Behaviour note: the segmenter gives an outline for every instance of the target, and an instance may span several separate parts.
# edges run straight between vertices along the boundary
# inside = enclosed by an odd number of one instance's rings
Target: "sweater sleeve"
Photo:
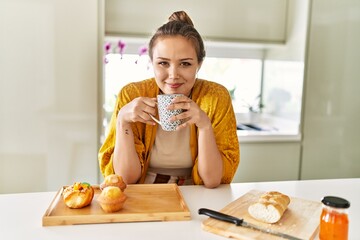
[[[116,127],[117,115],[120,109],[123,104],[119,101],[120,92],[117,97],[115,107],[110,120],[107,131],[109,131],[108,132],[104,141],[98,152],[98,158],[100,170],[104,177],[106,177],[106,176],[114,173],[113,164],[112,165],[113,160],[113,156],[116,138]]]
[[[231,98],[226,88],[221,85],[216,84],[212,84],[211,87],[202,89],[207,89],[205,95],[200,94],[197,102],[202,110],[206,112],[211,121],[218,149],[222,157],[223,163],[223,174],[221,182],[223,184],[227,184],[231,182],[235,174],[240,161],[240,152],[239,143],[237,135],[235,114],[233,108]],[[197,159],[196,159],[193,171],[194,184],[204,184],[198,174]]]
[[[234,112],[230,96],[229,96],[228,91],[223,100],[222,98],[223,104],[222,111],[216,111],[217,114],[214,117],[214,122],[213,126],[217,145],[222,156],[224,166],[223,171],[222,183],[227,184],[231,182],[237,170],[240,160],[240,148],[237,133],[235,113]]]
[[[103,144],[102,145],[99,150],[98,157],[100,170],[104,177],[114,173],[113,164],[113,157],[116,139],[116,128],[117,116],[121,108],[127,104],[135,98],[139,94],[137,90],[133,85],[129,84],[122,89],[118,94],[114,110],[109,124],[108,133]],[[142,168],[143,170],[144,162],[143,158],[144,154],[144,145],[141,139],[140,135],[139,130],[136,123],[132,123],[132,128],[134,135],[134,141],[136,150],[139,156]]]

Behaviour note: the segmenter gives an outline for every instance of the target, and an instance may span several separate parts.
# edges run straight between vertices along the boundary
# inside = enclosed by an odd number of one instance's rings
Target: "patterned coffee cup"
[[[183,112],[183,109],[169,110],[166,108],[171,104],[172,100],[173,99],[179,96],[185,96],[182,94],[163,94],[157,96],[157,102],[159,117],[160,120],[157,120],[157,119],[153,117],[154,120],[161,126],[164,131],[175,131],[177,127],[183,123],[183,120],[178,120],[171,122],[168,120],[173,116],[175,116]]]

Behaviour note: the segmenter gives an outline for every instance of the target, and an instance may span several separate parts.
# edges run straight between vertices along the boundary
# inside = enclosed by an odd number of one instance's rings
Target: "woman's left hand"
[[[168,110],[184,109],[183,110],[185,111],[169,119],[171,120],[169,121],[184,120],[184,123],[177,127],[177,130],[181,129],[191,124],[195,124],[199,129],[205,129],[211,127],[211,123],[209,118],[203,110],[201,110],[199,106],[189,98],[185,96],[179,96],[181,97],[177,97],[172,100],[172,104],[168,106]]]

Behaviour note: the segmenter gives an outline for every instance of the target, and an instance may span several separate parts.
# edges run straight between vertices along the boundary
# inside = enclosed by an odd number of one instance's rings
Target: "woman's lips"
[[[180,87],[182,84],[168,84],[170,88],[171,88],[175,89]]]

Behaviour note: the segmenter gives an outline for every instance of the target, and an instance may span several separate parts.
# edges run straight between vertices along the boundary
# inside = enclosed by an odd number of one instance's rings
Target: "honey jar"
[[[320,219],[320,231],[319,236],[320,240],[348,240],[348,230],[349,226],[348,213],[348,209],[350,206],[350,202],[345,199],[339,197],[331,196],[327,196],[322,199],[323,207]]]

